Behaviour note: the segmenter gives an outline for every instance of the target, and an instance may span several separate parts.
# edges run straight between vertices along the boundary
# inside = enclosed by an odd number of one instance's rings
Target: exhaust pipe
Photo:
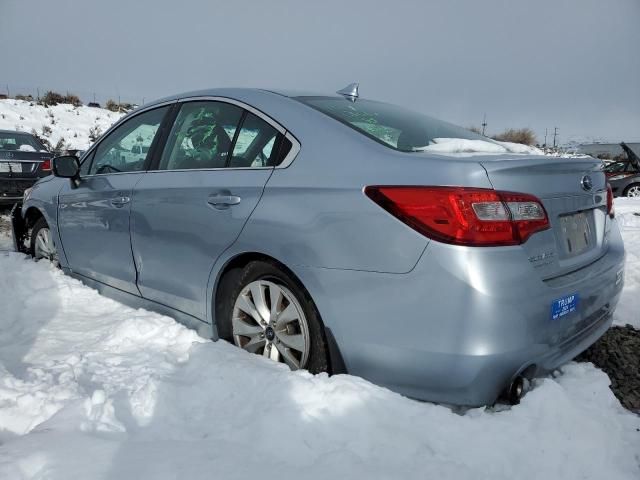
[[[505,393],[506,398],[510,405],[518,405],[521,399],[527,391],[529,386],[529,382],[527,378],[521,375],[516,376],[509,385]]]

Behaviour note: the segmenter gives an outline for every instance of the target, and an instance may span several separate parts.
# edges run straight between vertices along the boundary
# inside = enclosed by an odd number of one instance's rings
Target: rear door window
[[[226,167],[234,137],[244,113],[243,109],[235,105],[223,102],[210,101],[184,103],[181,107],[168,138],[159,166],[159,170],[208,169]]]
[[[276,165],[278,150],[280,146],[281,138],[281,134],[271,125],[262,119],[252,113],[247,112],[237,137],[229,165],[230,168],[265,167],[271,167]]]

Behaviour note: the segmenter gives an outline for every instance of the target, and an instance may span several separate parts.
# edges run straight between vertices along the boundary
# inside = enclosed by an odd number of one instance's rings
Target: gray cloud
[[[0,0],[0,43],[3,49],[0,83],[84,92],[108,92],[138,101],[186,90],[217,86],[246,86],[292,88],[332,92],[354,80],[360,80],[362,95],[398,103],[464,125],[479,124],[486,111],[490,132],[521,126],[533,127],[541,141],[545,128],[559,127],[561,140],[594,137],[610,140],[640,140],[640,6],[639,0],[542,0],[532,1],[502,0],[399,1],[327,0],[320,2],[288,0],[225,2],[201,0],[165,1],[143,0],[77,1],[67,0]]]

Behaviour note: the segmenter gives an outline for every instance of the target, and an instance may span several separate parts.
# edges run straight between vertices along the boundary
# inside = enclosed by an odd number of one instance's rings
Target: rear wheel
[[[328,371],[328,358],[323,326],[316,308],[305,289],[293,278],[274,263],[262,261],[255,261],[250,263],[243,269],[234,285],[227,290],[232,294],[224,299],[223,318],[223,330],[235,345],[247,351],[287,365],[293,370],[306,369],[313,373]]]
[[[624,196],[629,197],[633,198],[640,197],[640,183],[635,183],[630,185],[625,189]]]
[[[41,259],[45,259],[57,264],[58,262],[58,255],[55,243],[52,236],[51,231],[44,217],[42,217],[35,222],[31,234],[31,240],[30,251],[33,258],[37,260]]]

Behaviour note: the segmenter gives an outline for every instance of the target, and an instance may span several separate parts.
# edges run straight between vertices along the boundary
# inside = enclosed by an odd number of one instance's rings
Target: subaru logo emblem
[[[593,182],[591,176],[587,175],[584,175],[581,180],[581,184],[582,188],[586,191],[590,191],[593,187]]]

